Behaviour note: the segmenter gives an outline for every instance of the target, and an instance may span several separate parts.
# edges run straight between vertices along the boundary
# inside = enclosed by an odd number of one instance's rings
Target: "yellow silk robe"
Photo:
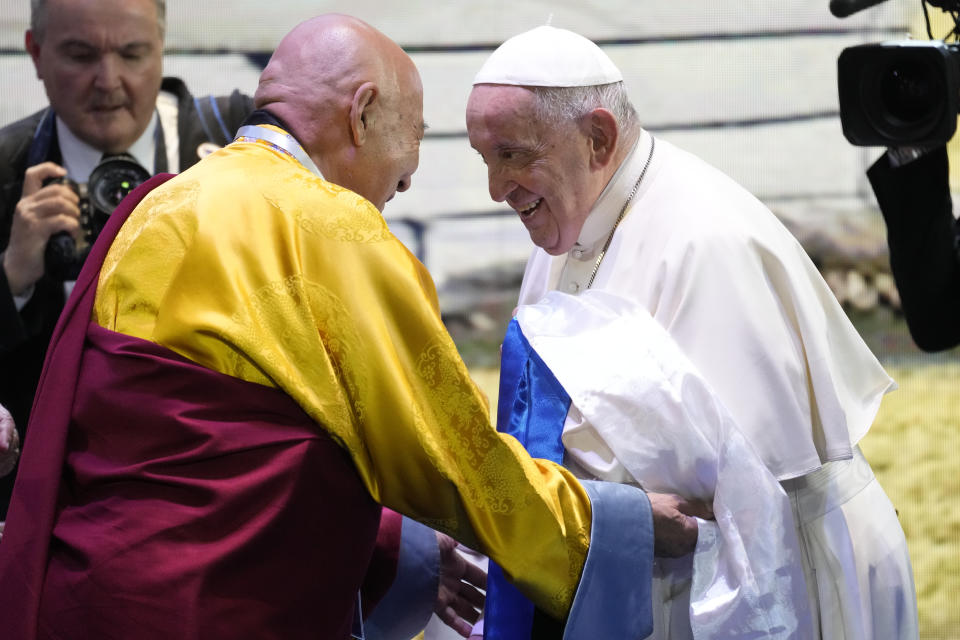
[[[470,377],[440,319],[435,289],[428,272],[390,232],[378,210],[359,195],[316,177],[293,158],[260,142],[235,142],[150,193],[122,227],[101,269],[93,319],[104,328],[152,341],[214,371],[283,390],[347,450],[373,499],[482,550],[495,559],[537,605],[559,618],[567,614],[584,562],[589,541],[591,510],[586,493],[569,472],[550,462],[530,459],[515,439],[497,433],[489,423],[487,402]]]

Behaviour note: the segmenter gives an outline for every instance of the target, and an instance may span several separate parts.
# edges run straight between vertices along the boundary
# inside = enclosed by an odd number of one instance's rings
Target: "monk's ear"
[[[379,93],[376,84],[369,82],[364,82],[355,92],[352,100],[349,119],[353,143],[357,146],[361,146],[366,142],[370,129],[374,124],[375,105]]]
[[[598,107],[585,116],[581,124],[590,144],[591,158],[590,162],[592,168],[602,168],[607,166],[614,158],[619,136],[618,126],[615,117],[609,110]]]

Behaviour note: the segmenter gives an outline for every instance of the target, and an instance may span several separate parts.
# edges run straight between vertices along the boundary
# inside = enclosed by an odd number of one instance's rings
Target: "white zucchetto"
[[[574,32],[549,26],[541,26],[508,39],[492,53],[475,77],[473,84],[496,84],[551,87],[568,87],[591,86],[620,82],[624,79],[620,71],[603,51],[592,41]]]

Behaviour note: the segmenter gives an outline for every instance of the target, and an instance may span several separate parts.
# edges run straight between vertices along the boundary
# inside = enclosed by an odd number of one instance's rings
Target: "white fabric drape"
[[[702,378],[665,331],[638,305],[608,293],[592,290],[575,297],[552,291],[538,304],[521,306],[516,316],[524,334],[572,398],[572,404],[635,481],[648,491],[668,492],[712,502],[716,522],[701,522],[698,544],[694,556],[661,564],[655,616],[659,618],[654,637],[711,639],[724,638],[812,638],[806,587],[790,503],[783,489]],[[684,590],[689,579],[689,617]]]

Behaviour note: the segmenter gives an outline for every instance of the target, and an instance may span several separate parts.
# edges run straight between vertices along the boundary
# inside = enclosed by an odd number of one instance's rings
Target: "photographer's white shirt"
[[[69,178],[79,183],[86,183],[93,169],[100,163],[103,153],[81,140],[57,117],[56,122],[57,135],[63,164]],[[137,140],[125,151],[132,156],[152,175],[154,171],[155,142],[156,128],[159,124],[159,117],[156,112],[151,123]]]

